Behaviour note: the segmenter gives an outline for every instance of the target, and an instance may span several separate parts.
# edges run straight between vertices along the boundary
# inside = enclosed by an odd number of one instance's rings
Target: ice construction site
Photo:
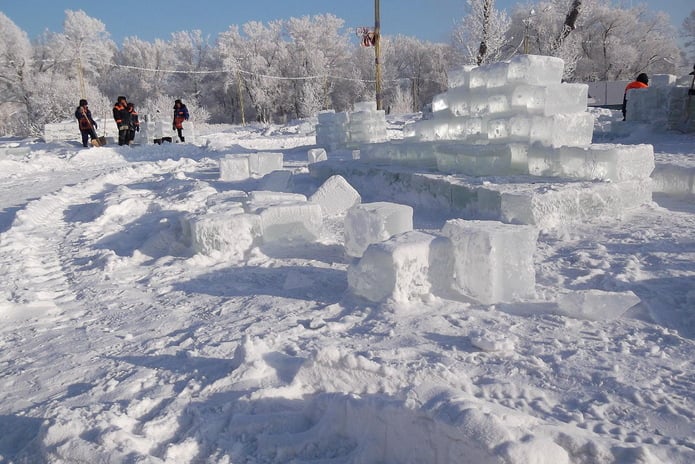
[[[220,160],[220,180],[234,182],[262,175],[266,190],[227,192],[205,211],[188,214],[183,228],[199,252],[223,251],[242,255],[258,242],[317,240],[325,217],[344,214],[345,253],[354,259],[348,274],[349,287],[354,294],[375,302],[386,301],[408,302],[432,295],[453,293],[488,305],[535,297],[533,257],[539,232],[591,218],[617,216],[651,201],[654,181],[651,177],[655,167],[653,147],[649,144],[627,145],[592,142],[595,118],[587,110],[588,85],[561,83],[564,61],[553,57],[520,55],[509,61],[457,70],[449,76],[449,90],[433,98],[431,117],[406,125],[402,139],[388,140],[384,110],[377,111],[375,102],[356,103],[354,112],[321,111],[316,128],[317,147],[308,151],[309,172],[324,184],[310,197],[291,192],[292,172],[283,169],[283,153],[228,154]],[[616,317],[639,301],[633,294],[586,291],[560,295],[558,311],[599,319]],[[451,219],[439,230],[413,230],[413,214],[418,208],[444,211]],[[689,171],[662,174],[660,184],[692,186],[692,180],[676,178],[693,174]]]

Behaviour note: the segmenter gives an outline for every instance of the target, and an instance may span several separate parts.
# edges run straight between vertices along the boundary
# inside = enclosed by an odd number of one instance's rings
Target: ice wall
[[[376,102],[356,102],[354,106],[354,111],[336,113],[332,110],[325,111],[318,113],[318,123],[316,127],[316,142],[318,146],[331,150],[350,148],[357,148],[363,144],[380,142],[388,139],[387,134],[385,114],[384,110],[376,110]]]

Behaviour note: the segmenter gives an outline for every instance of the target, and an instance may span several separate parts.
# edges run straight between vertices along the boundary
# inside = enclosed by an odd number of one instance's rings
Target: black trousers
[[[182,143],[183,141],[184,143],[185,139],[182,132],[182,128],[177,128],[177,133],[179,138]]]
[[[128,145],[129,143],[129,129],[127,128],[123,130],[119,129],[118,136],[118,145]]]
[[[97,138],[97,135],[93,128],[92,129],[84,130],[80,130],[81,134],[82,141],[83,147],[88,147],[88,139],[89,139],[93,140]]]

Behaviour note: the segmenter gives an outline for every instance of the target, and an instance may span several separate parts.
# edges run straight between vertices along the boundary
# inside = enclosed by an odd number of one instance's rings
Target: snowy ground
[[[255,189],[253,181],[236,186],[218,180],[218,158],[227,151],[283,150],[287,167],[295,170],[297,192],[311,194],[318,185],[306,174],[306,154],[314,138],[300,135],[301,126],[212,127],[200,132],[197,144],[82,149],[76,144],[3,139],[0,145],[32,148],[0,156],[0,295],[0,462],[35,463],[209,462],[214,463],[693,463],[695,454],[695,200],[655,195],[655,202],[620,216],[574,224],[541,234],[535,259],[538,300],[493,306],[436,298],[412,305],[367,304],[348,293],[340,220],[328,221],[321,241],[303,246],[254,248],[242,261],[195,255],[184,241],[179,220],[184,213],[200,206],[211,193],[233,188]],[[595,322],[542,313],[545,301],[560,289],[632,290],[643,302],[618,320]],[[695,136],[639,131],[615,143],[653,143],[658,163],[678,162],[695,166]],[[427,227],[416,210],[416,227]],[[615,116],[603,113],[597,124]]]

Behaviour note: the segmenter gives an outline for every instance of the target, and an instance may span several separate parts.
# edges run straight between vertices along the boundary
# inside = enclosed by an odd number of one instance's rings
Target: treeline
[[[0,135],[39,135],[44,124],[70,118],[79,98],[86,97],[95,116],[107,118],[116,95],[125,95],[136,104],[140,114],[170,114],[175,97],[185,100],[193,120],[218,123],[279,122],[312,116],[324,109],[347,110],[357,101],[374,99],[374,49],[360,46],[360,41],[341,19],[329,14],[261,23],[255,22],[232,26],[213,40],[196,30],[172,33],[170,40],[144,41],[136,37],[127,37],[119,47],[111,40],[103,22],[80,11],[67,10],[62,32],[47,32],[33,41],[5,15],[0,13]],[[594,3],[584,8],[578,0],[571,2],[575,9],[573,26],[567,30],[567,1],[555,0],[534,6],[533,11],[519,8],[510,16],[495,10],[493,0],[469,0],[470,12],[453,28],[451,44],[432,43],[405,36],[383,37],[381,41],[384,106],[394,112],[417,112],[436,95],[447,88],[447,71],[465,64],[485,63],[508,58],[519,52],[559,56],[567,63],[565,78],[570,81],[628,79],[640,72],[676,73],[684,64],[683,53],[676,44],[675,33],[662,15],[651,16],[641,9],[622,9]]]

